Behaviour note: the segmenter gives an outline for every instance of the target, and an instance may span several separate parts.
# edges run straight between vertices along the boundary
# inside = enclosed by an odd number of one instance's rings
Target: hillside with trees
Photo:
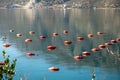
[[[115,8],[120,7],[120,0],[41,0],[41,2],[46,3],[50,5],[59,4],[65,4],[70,6],[84,8],[97,7],[102,8],[100,7],[105,8]]]
[[[120,8],[120,0],[36,0],[36,3],[41,3],[46,6],[51,6],[56,5],[60,6],[58,5],[64,4],[71,7],[84,8],[89,8],[93,7],[100,8]],[[10,4],[22,4],[23,5],[30,1],[31,0],[0,0],[0,7],[3,6]]]

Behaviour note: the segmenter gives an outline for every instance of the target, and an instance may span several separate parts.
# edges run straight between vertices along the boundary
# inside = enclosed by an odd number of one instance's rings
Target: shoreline
[[[49,6],[41,6],[43,7],[39,7],[35,8],[37,7],[29,8],[20,7],[14,8],[16,7],[9,7],[11,8],[7,7],[9,8],[5,7],[0,7],[0,9],[45,9],[43,8],[52,9],[84,9],[93,10],[91,9],[96,10],[103,9],[101,10],[110,9],[118,9],[119,11],[120,8],[77,8],[69,7],[65,8],[61,7],[55,7],[51,6],[53,7]]]
[[[17,8],[24,9],[35,9],[44,8],[57,9],[94,9],[92,10],[101,9],[120,9],[120,7],[114,7],[116,6],[112,7],[114,6],[109,7],[111,6],[107,7],[103,6],[100,7],[88,5],[74,5],[63,3],[65,4],[60,4],[46,5],[42,4],[41,2],[37,3],[35,1],[31,1],[31,0],[30,1],[24,4],[25,5],[21,4],[17,4],[15,3],[2,6],[0,6],[0,9],[19,9]]]

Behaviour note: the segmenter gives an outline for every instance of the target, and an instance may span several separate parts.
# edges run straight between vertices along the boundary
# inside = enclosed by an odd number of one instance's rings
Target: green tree
[[[6,56],[6,52],[5,51],[1,52],[3,53],[4,61],[2,62],[0,62],[0,80],[12,80],[15,74],[15,68],[17,59],[14,59],[11,64],[9,56]]]

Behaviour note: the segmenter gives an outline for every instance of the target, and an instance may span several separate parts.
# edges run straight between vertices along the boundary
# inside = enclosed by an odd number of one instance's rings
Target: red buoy
[[[66,34],[69,32],[66,30],[64,30],[63,33]]]
[[[106,42],[104,45],[108,47],[108,46],[113,45],[109,42]]]
[[[14,29],[11,29],[8,31],[13,32],[14,32]]]
[[[97,35],[102,35],[104,33],[100,32],[97,32]]]
[[[83,54],[81,55],[85,56],[89,56],[90,54],[90,52],[86,51],[81,53]]]
[[[99,47],[98,45],[99,49],[103,49],[107,46],[103,45],[99,45]]]
[[[88,34],[88,38],[93,38],[95,36],[92,34]]]
[[[33,41],[31,39],[27,39],[26,38],[25,42],[29,43]]]
[[[93,48],[92,51],[94,52],[98,52],[100,50],[97,48]]]
[[[40,39],[45,39],[47,37],[45,36],[40,36]]]
[[[111,40],[109,41],[113,44],[117,43],[117,41],[115,40]]]
[[[31,52],[30,52],[25,55],[27,56],[34,56],[35,54]]]
[[[69,45],[73,42],[69,41],[64,41],[64,42],[65,45]]]
[[[54,46],[47,46],[47,49],[50,51],[56,49],[56,47]]]
[[[5,40],[8,38],[6,36],[2,36],[2,39]]]
[[[7,43],[2,45],[4,46],[2,47],[6,47],[5,48],[12,46],[11,45]]]
[[[51,70],[50,71],[54,72],[59,71],[59,68],[55,67],[51,67],[47,69]]]
[[[4,65],[4,62],[0,62],[0,65]]]
[[[76,60],[80,60],[83,59],[83,56],[74,56],[75,61]]]
[[[120,42],[120,38],[116,38],[116,41],[119,42]]]
[[[53,35],[54,37],[58,36],[58,33],[53,33]]]
[[[18,37],[21,37],[22,35],[23,34],[19,33],[15,35]]]
[[[77,37],[77,41],[81,41],[85,39],[82,37]]]
[[[33,31],[29,31],[30,36],[31,35],[36,33]]]

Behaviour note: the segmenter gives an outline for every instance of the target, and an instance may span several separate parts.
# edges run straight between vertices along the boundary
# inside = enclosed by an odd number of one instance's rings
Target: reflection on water
[[[112,80],[111,78],[115,78],[114,80],[118,80],[120,79],[119,75],[120,67],[120,60],[116,57],[109,54],[108,55],[107,49],[102,50],[96,53],[95,53],[91,52],[92,48],[97,47],[98,47],[98,45],[102,44],[118,37],[119,37],[120,33],[119,31],[120,25],[119,20],[120,22],[120,10],[81,10],[77,9],[65,10],[59,9],[55,10],[51,9],[43,9],[37,10],[31,9],[27,10],[21,9],[10,10],[12,9],[5,10],[7,9],[1,9],[0,12],[0,37],[1,37],[5,35],[9,38],[5,41],[1,40],[3,44],[4,43],[7,42],[11,43],[13,47],[17,48],[16,52],[19,53],[18,50],[22,53],[19,54],[24,55],[26,53],[31,51],[36,53],[38,56],[34,57],[35,61],[38,66],[42,66],[37,62],[40,61],[44,61],[40,64],[43,64],[42,68],[46,69],[49,63],[51,65],[56,65],[62,67],[65,72],[61,71],[56,74],[56,76],[54,73],[55,78],[49,77],[53,75],[51,74],[45,70],[44,71],[46,72],[41,73],[42,79],[38,76],[38,72],[37,72],[33,75],[34,77],[30,77],[30,80],[34,80],[35,77],[38,79],[43,80],[43,75],[45,78],[45,74],[47,75],[46,79],[49,80],[58,80],[57,77],[61,75],[62,76],[59,80],[65,80],[64,77],[67,77],[66,79],[73,80],[74,77],[77,80],[80,78],[86,80],[91,79],[91,73],[89,67],[98,67],[96,73],[101,73],[96,75],[98,75],[97,80]],[[83,51],[90,51],[91,53],[91,56],[86,58],[81,61],[76,61],[72,58],[77,55],[81,55]],[[109,47],[109,49],[113,51],[114,53],[119,54],[120,52],[120,42]],[[24,57],[20,59],[18,63],[20,63],[20,61],[27,60],[23,63],[26,64],[24,67],[28,65],[32,65],[32,63],[24,63],[26,62],[33,61]],[[55,45],[57,48],[53,51],[49,51],[45,48],[49,45]],[[34,73],[38,67],[34,70],[30,68],[25,70],[21,69],[20,65],[18,64],[19,65],[18,69],[19,69],[25,73],[27,72],[31,74],[28,70],[31,69]],[[66,40],[72,41],[72,45],[66,46],[65,47],[64,42]],[[84,37],[84,41],[79,42],[75,39],[80,36]],[[33,40],[33,42],[31,43],[25,43],[25,38],[29,38]],[[94,34],[94,38],[90,39],[86,36],[90,33]],[[20,38],[16,37],[17,32],[18,33],[22,33],[24,35]],[[56,32],[59,34],[57,37],[53,37],[51,33]],[[98,31],[102,31],[104,34],[100,36],[96,35]],[[38,36],[43,35],[47,37],[46,39],[42,40]],[[29,33],[30,30],[35,31],[35,34],[31,35]],[[63,30],[67,30],[70,32],[67,34],[63,34]],[[15,31],[16,32],[10,33],[9,31],[12,27]],[[104,74],[104,79],[100,79],[102,75],[100,74]],[[89,73],[86,78],[84,73]],[[72,75],[68,78],[66,74]],[[35,69],[36,66],[31,67]],[[27,76],[31,76],[28,73]],[[64,76],[62,74],[60,73],[64,73]],[[71,76],[74,74],[76,76]],[[83,66],[87,66],[87,68],[85,67]],[[107,76],[111,75],[111,77]],[[41,71],[42,69],[38,70]],[[113,73],[113,76],[112,74],[109,73]],[[21,73],[23,72],[18,72]]]

